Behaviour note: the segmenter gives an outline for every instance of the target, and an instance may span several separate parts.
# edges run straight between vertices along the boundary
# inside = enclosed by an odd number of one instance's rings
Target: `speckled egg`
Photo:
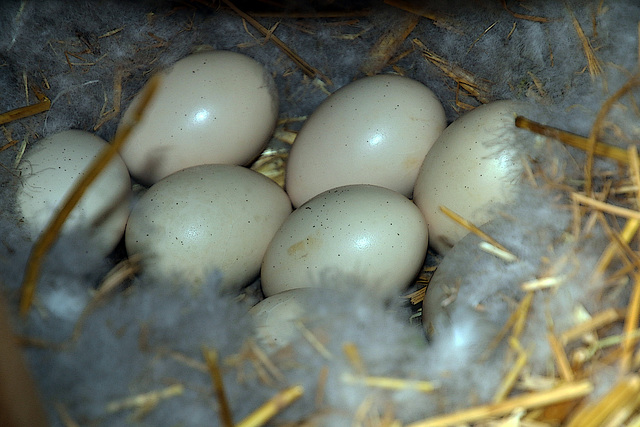
[[[268,247],[261,269],[262,288],[265,295],[270,296],[289,289],[322,286],[320,278],[324,275],[340,275],[355,278],[350,283],[364,283],[368,288],[388,295],[397,293],[409,284],[419,270],[426,255],[427,241],[427,227],[421,212],[410,200],[395,191],[372,185],[350,185],[326,191],[313,198],[293,212],[282,225]]]
[[[193,54],[182,59],[161,74],[160,86],[121,152],[122,157],[133,176],[140,181],[150,185],[170,174],[186,167],[209,163],[245,165],[259,155],[273,132],[278,114],[278,95],[273,79],[261,64],[246,55],[228,51],[210,51]],[[140,99],[139,95],[132,102],[123,116],[122,123],[128,123]]]
[[[216,271],[222,274],[222,287],[229,289],[238,289],[247,284],[258,275],[262,259],[269,242],[292,209],[287,195],[277,184],[260,174],[244,167],[229,165],[202,165],[184,169],[165,178],[151,187],[134,206],[126,228],[125,241],[128,254],[141,254],[145,272],[161,280],[198,285],[204,282],[208,275]]]
[[[479,226],[491,219],[494,213],[491,209],[512,199],[522,168],[519,152],[515,147],[516,130],[514,122],[517,112],[523,112],[525,105],[512,101],[497,101],[479,107],[465,114],[448,126],[436,141],[424,160],[417,179],[413,195],[414,201],[424,214],[428,224],[430,245],[440,253],[445,253],[468,232],[442,212],[439,206],[444,206]]]
[[[372,184],[392,189],[406,196],[411,196],[419,169],[427,152],[446,125],[444,109],[433,92],[420,82],[406,77],[386,74],[363,78],[341,88],[324,101],[305,122],[292,147],[286,169],[286,189],[294,205],[299,206],[316,195],[328,189],[351,184]]]
[[[257,333],[257,337],[263,346],[270,349],[277,349],[287,345],[301,336],[301,329],[295,322],[304,321],[308,310],[317,298],[318,292],[331,292],[330,290],[306,288],[298,288],[285,291],[271,296],[261,301],[248,312],[253,318]]]
[[[22,181],[16,193],[18,207],[25,225],[33,240],[37,238],[74,188],[80,176],[84,174],[96,157],[106,148],[108,143],[101,138],[88,132],[79,130],[69,130],[55,134],[36,142],[35,147],[27,152],[17,168]],[[131,194],[131,181],[126,167],[120,156],[115,156],[108,165],[86,191],[67,219],[62,230],[63,235],[72,236],[74,232],[81,232],[82,236],[90,240],[89,246],[99,254],[106,255],[113,250],[122,237],[130,208]]]

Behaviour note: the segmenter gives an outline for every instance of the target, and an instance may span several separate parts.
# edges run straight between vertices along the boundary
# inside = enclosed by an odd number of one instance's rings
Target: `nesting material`
[[[638,325],[640,286],[638,245],[640,168],[636,146],[640,138],[637,100],[640,7],[631,0],[531,4],[499,2],[443,2],[428,9],[397,0],[365,9],[355,2],[347,10],[320,2],[284,8],[201,2],[86,2],[73,8],[59,0],[1,3],[0,12],[0,83],[0,166],[0,288],[11,307],[13,325],[51,425],[247,426],[276,425],[386,426],[509,425],[640,425]],[[514,122],[515,148],[523,168],[513,203],[491,206],[494,220],[484,226],[441,209],[474,233],[453,248],[437,269],[428,290],[421,289],[438,258],[430,257],[411,294],[411,302],[424,303],[423,317],[434,319],[427,337],[400,298],[363,291],[358,279],[321,272],[308,278],[337,292],[315,293],[295,321],[290,344],[274,350],[261,345],[247,310],[263,297],[257,283],[233,294],[223,289],[221,276],[214,272],[201,288],[175,286],[139,271],[140,260],[126,258],[122,245],[107,258],[93,254],[84,235],[58,236],[66,210],[35,243],[23,232],[13,198],[22,178],[15,172],[23,154],[45,136],[72,128],[91,131],[113,143],[66,204],[70,208],[127,136],[116,130],[122,113],[151,75],[203,47],[241,52],[263,64],[275,81],[281,103],[280,120],[269,147],[254,167],[282,181],[288,149],[302,123],[329,94],[363,75],[391,72],[418,80],[437,94],[449,122],[482,103],[502,99],[521,100],[531,108]],[[498,137],[492,143],[498,151],[506,139]]]

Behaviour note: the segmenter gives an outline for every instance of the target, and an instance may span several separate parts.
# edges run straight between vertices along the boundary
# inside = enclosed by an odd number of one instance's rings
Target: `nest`
[[[624,306],[602,304],[600,311],[577,316],[574,327],[558,332],[543,323],[553,364],[547,376],[532,376],[531,351],[520,344],[537,294],[552,293],[566,281],[555,269],[541,271],[535,279],[519,284],[523,296],[488,349],[505,343],[503,359],[503,373],[489,403],[473,404],[451,412],[415,418],[407,427],[475,425],[480,426],[640,426],[640,358],[638,325],[640,313],[640,281],[637,231],[640,227],[640,162],[636,148],[638,134],[628,134],[628,127],[610,118],[613,109],[638,109],[632,94],[640,84],[640,75],[629,73],[626,83],[605,98],[585,136],[518,116],[515,126],[543,137],[544,144],[559,143],[582,150],[584,158],[581,177],[568,176],[553,163],[543,164],[524,158],[525,184],[562,196],[562,205],[574,215],[568,236],[578,242],[590,235],[594,227],[601,227],[609,238],[594,269],[593,280],[605,283],[602,293],[629,291]],[[355,41],[368,48],[358,68],[361,76],[390,71],[412,77],[410,66],[429,71],[447,91],[447,112],[450,117],[495,99],[496,91],[490,76],[478,76],[466,65],[450,59],[434,40],[420,38],[420,26],[433,26],[453,36],[466,31],[457,16],[399,1],[387,1],[386,11],[393,10],[393,22],[382,31],[353,33],[348,29],[360,19],[376,22],[376,9],[317,10],[311,15],[268,7],[248,12],[225,0],[220,3],[185,2],[187,13],[218,13],[236,16],[237,32],[250,34],[252,41],[237,45],[237,49],[277,47],[280,61],[288,61],[279,77],[292,95],[298,90],[329,95],[338,76],[330,74],[278,37],[278,26],[288,26],[291,31],[312,34],[330,26],[344,28],[340,42],[351,47]],[[313,396],[314,405],[305,417],[285,425],[320,425],[331,410],[324,404],[329,368],[308,373],[315,378],[315,389],[305,389],[301,384],[286,384],[283,372],[296,361],[289,348],[270,355],[249,338],[238,352],[221,360],[216,350],[203,343],[200,361],[174,351],[171,357],[211,378],[212,402],[220,426],[263,426],[303,396]],[[345,387],[356,385],[376,397],[363,399],[354,413],[347,415],[355,426],[403,426],[392,404],[380,406],[379,395],[406,390],[438,396],[439,380],[371,375],[361,349],[354,342],[343,342],[342,355],[350,369],[340,377]],[[98,158],[48,228],[33,246],[19,294],[11,295],[10,300],[18,298],[20,315],[27,316],[37,295],[42,263],[74,205],[126,140],[131,127],[115,133],[108,149]],[[47,85],[47,71],[38,76],[24,74],[24,89],[29,105],[0,114],[0,121],[6,142],[0,150],[12,152],[17,165],[30,136],[36,135],[54,101],[65,95],[53,93]],[[61,349],[76,342],[93,310],[119,291],[138,271],[139,259],[121,259],[106,276],[77,321],[73,335],[63,343],[44,342],[22,336],[21,345]],[[254,373],[263,383],[275,385],[273,396],[235,424],[233,402],[229,400],[222,371],[245,370],[244,362],[250,363]],[[282,185],[288,149],[304,116],[282,115],[272,143],[251,167]],[[77,34],[75,39],[57,41],[71,73],[87,67],[98,67],[107,60],[97,49],[97,41],[117,36],[123,28],[114,28],[102,34]],[[122,109],[123,95],[140,76],[140,69],[117,67],[98,116],[93,116],[92,130],[112,132]],[[571,10],[569,23],[580,50],[570,53],[584,59],[584,73],[597,85],[608,86],[595,43],[599,15],[607,12],[601,1],[593,11],[593,26],[589,37]],[[127,411],[138,421],[166,401],[186,391],[179,378],[166,388],[114,399],[105,404],[105,414]],[[540,103],[552,105],[557,94],[550,94],[537,70],[526,70],[527,81],[507,83],[512,91]],[[501,38],[507,43],[522,22],[534,22],[542,31],[555,20],[502,2],[502,17],[513,24]],[[508,263],[517,258],[509,247],[467,220],[442,207],[451,218],[487,243],[483,248]],[[440,258],[430,253],[426,265],[406,299],[415,307],[415,318]],[[322,330],[311,330],[302,323],[298,326],[305,340],[323,359],[338,357],[327,349]],[[171,40],[150,32],[140,54],[152,64]],[[477,49],[483,38],[498,30],[496,20],[474,34],[469,50]],[[618,372],[612,385],[598,389],[597,377],[613,368]],[[66,426],[79,425],[61,403],[56,410]],[[598,166],[598,158],[608,159],[619,168],[612,173]],[[544,61],[552,69],[556,53],[550,47]],[[300,76],[294,85],[285,80],[292,74]],[[273,20],[275,15],[277,22],[269,28],[260,22]],[[146,97],[153,96],[155,85],[150,84]],[[144,114],[145,102],[140,103],[139,115]]]

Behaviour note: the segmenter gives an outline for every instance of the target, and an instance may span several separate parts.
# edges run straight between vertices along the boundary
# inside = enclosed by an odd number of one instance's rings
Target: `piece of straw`
[[[440,211],[460,225],[466,229],[497,248],[508,254],[512,257],[517,260],[517,257],[510,252],[507,248],[502,245],[493,238],[483,231],[481,230],[470,221],[446,207],[441,205],[439,207]]]
[[[370,50],[360,69],[366,75],[371,76],[380,72],[389,62],[391,58],[417,25],[419,21],[419,16],[412,14],[406,14],[399,22],[387,29]]]
[[[249,339],[248,342],[249,347],[257,359],[274,378],[278,381],[284,383],[286,380],[286,378],[279,368],[271,360],[267,354],[257,345],[253,339]]]
[[[548,22],[550,22],[548,18],[530,15],[527,15],[514,12],[509,9],[506,3],[506,0],[501,0],[502,5],[504,9],[516,18],[530,21],[543,23]]]
[[[552,404],[574,400],[585,396],[593,391],[593,384],[587,380],[577,381],[579,382],[565,383],[551,390],[523,394],[518,396],[501,402],[478,406],[445,415],[428,418],[424,420],[409,424],[405,427],[444,427],[476,422],[493,418],[507,415],[520,408],[529,410],[548,406]]]
[[[175,396],[180,395],[184,392],[184,386],[181,384],[175,384],[162,389],[139,394],[119,400],[110,402],[106,406],[106,410],[108,413],[112,413],[128,409],[131,409],[143,407],[151,407],[157,405],[161,400],[170,398]]]
[[[113,99],[112,103],[113,107],[108,111],[104,111],[105,106],[102,110],[101,117],[97,124],[93,128],[93,130],[96,131],[101,128],[104,124],[113,119],[120,113],[122,95],[122,91],[123,69],[118,68],[114,74],[113,93]],[[105,105],[107,101],[105,100]]]
[[[580,338],[586,334],[618,321],[624,317],[624,313],[613,308],[610,308],[596,314],[589,320],[581,323],[568,330],[561,334],[559,338],[561,343],[565,345],[575,340]]]
[[[130,257],[121,261],[115,266],[109,272],[98,287],[92,298],[83,309],[74,326],[71,339],[75,341],[80,337],[84,324],[87,318],[91,313],[93,309],[109,295],[119,288],[126,279],[130,278],[139,271],[141,257],[139,254],[135,254]]]
[[[40,101],[34,104],[14,109],[0,114],[0,125],[5,124],[20,119],[38,114],[49,110],[51,105],[51,101],[34,87],[32,89]]]
[[[640,220],[640,212],[633,210],[613,205],[600,201],[596,200],[592,198],[579,193],[573,192],[571,195],[572,200],[578,203],[588,206],[606,213],[627,218],[631,218]]]
[[[545,277],[538,279],[533,279],[529,281],[525,282],[521,284],[521,289],[524,291],[531,291],[549,288],[557,287],[563,283],[564,279],[565,278],[561,277],[551,276],[553,277]]]
[[[359,351],[355,343],[351,342],[347,342],[343,344],[343,352],[349,361],[354,371],[359,375],[366,375],[366,369],[363,361]]]
[[[333,357],[332,353],[327,349],[324,345],[300,320],[296,320],[295,325],[300,331],[303,336],[321,356],[330,361]]]
[[[630,409],[634,410],[638,406],[640,395],[640,378],[636,375],[624,378],[603,397],[597,402],[587,405],[574,416],[567,425],[567,427],[592,427],[609,426],[611,419],[621,412],[626,412]]]
[[[481,250],[492,255],[496,256],[496,257],[508,262],[514,262],[518,260],[516,256],[509,252],[503,250],[487,242],[483,241],[478,246]]]
[[[547,337],[551,350],[555,360],[556,366],[559,372],[562,379],[568,382],[573,381],[575,377],[564,348],[560,341],[554,333],[549,333]]]
[[[321,76],[325,82],[329,82],[329,79],[321,73],[315,68],[310,65],[281,40],[273,34],[256,20],[249,15],[245,13],[228,0],[222,0],[223,3],[260,32],[264,36],[268,36],[270,41],[272,42],[290,58],[301,70],[304,74],[311,78]]]
[[[393,390],[414,390],[422,392],[431,392],[435,390],[440,386],[437,383],[428,381],[412,380],[400,378],[372,376],[356,376],[349,373],[345,373],[341,376],[341,380],[345,383],[350,384],[358,384],[378,388]]]
[[[582,44],[583,50],[586,58],[590,76],[593,78],[600,75],[602,72],[602,67],[600,61],[596,56],[593,48],[589,40],[584,33],[580,24],[571,10],[569,10],[573,25],[576,32]]]
[[[304,394],[304,388],[300,385],[295,385],[284,390],[279,393],[237,424],[236,427],[259,427],[265,425],[270,419],[299,398]]]
[[[638,153],[636,145],[630,145],[627,150],[627,156],[629,160],[630,178],[632,182],[636,188],[636,206],[640,211],[640,160],[638,157]]]
[[[513,388],[520,374],[526,365],[529,359],[529,355],[523,350],[519,344],[516,345],[512,344],[512,347],[518,352],[518,356],[511,368],[498,387],[493,397],[492,402],[497,403],[502,401],[506,398]],[[509,341],[517,343],[516,339],[513,338]]]
[[[218,413],[221,424],[224,427],[234,427],[233,418],[226,394],[222,374],[219,367],[218,360],[218,356],[216,350],[203,348],[202,352],[206,362],[212,382],[214,391],[217,398],[219,409]]]
[[[603,126],[604,120],[613,106],[618,100],[629,92],[635,87],[640,85],[640,74],[636,74],[629,79],[625,84],[603,103],[595,119],[588,138],[587,160],[585,167],[585,194],[589,195],[591,193],[592,183],[592,176],[595,150],[598,136]]]
[[[612,241],[604,250],[596,266],[595,271],[598,275],[604,273],[615,256],[620,250],[620,246],[616,241]],[[640,219],[632,218],[627,220],[620,235],[620,240],[628,244],[636,234],[640,226]]]
[[[533,299],[534,293],[529,291],[520,302],[518,306],[509,317],[505,324],[489,344],[479,360],[484,361],[488,359],[488,358],[502,340],[513,327],[514,331],[512,335],[512,339],[518,339],[525,323],[524,320],[526,318]]]
[[[622,349],[623,353],[620,362],[620,368],[621,374],[625,374],[629,372],[631,367],[633,356],[633,351],[638,339],[633,333],[638,327],[640,312],[640,273],[635,273],[631,297],[628,306],[623,330],[624,332],[624,338],[622,342]]]
[[[412,42],[421,52],[424,58],[436,66],[447,76],[453,80],[464,90],[483,104],[490,102],[489,90],[484,82],[480,81],[473,74],[459,66],[451,63],[431,50],[418,38],[413,38]]]
[[[525,129],[540,135],[547,136],[557,140],[567,145],[587,151],[589,149],[588,138],[555,128],[538,123],[522,116],[517,116],[515,120],[515,126],[519,128]],[[623,149],[607,144],[600,142],[596,142],[594,149],[594,154],[600,156],[610,158],[624,164],[628,164],[629,160],[628,153]]]

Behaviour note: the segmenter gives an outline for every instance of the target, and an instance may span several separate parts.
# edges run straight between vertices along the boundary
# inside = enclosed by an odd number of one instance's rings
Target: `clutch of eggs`
[[[26,153],[18,167],[22,182],[17,191],[17,205],[27,229],[33,240],[37,239],[81,177],[101,151],[107,147],[107,142],[89,132],[78,130],[68,130],[50,136],[39,141],[34,148]],[[62,234],[71,235],[76,229],[89,239],[89,246],[98,253],[105,256],[112,251],[122,237],[127,220],[132,191],[129,174],[123,160],[117,154],[105,169],[89,187],[66,221],[62,230]]]
[[[230,164],[245,165],[258,156],[268,141],[275,127],[278,113],[278,96],[274,81],[261,64],[245,55],[228,51],[209,51],[190,55],[178,61],[169,69],[163,72],[159,88],[121,151],[121,155],[133,177],[145,184],[150,185],[178,170],[201,164]],[[131,103],[125,112],[121,123],[129,123],[133,112],[141,98],[139,94]]]

